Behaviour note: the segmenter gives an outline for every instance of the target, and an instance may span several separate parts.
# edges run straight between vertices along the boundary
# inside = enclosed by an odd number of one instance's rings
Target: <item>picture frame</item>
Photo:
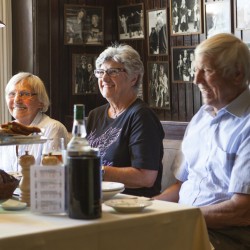
[[[184,35],[196,34],[200,34],[204,31],[202,30],[203,26],[202,5],[202,0],[170,0],[170,32],[171,36]]]
[[[147,17],[148,37],[147,41],[148,43],[148,55],[168,55],[168,42],[167,21],[167,12],[166,8],[161,8],[163,9],[158,9],[148,10],[147,13]]]
[[[72,54],[72,94],[75,95],[98,94],[98,80],[95,76],[94,74],[95,64],[96,58],[97,60],[98,55],[91,54],[87,54],[81,53],[83,54]]]
[[[195,73],[194,54],[195,46],[179,46],[175,47],[172,47],[172,82],[176,82],[180,83],[187,82],[193,82]]]
[[[144,21],[144,4],[142,3],[138,3],[140,4],[135,4],[118,6],[117,8],[117,12],[118,18],[117,16],[118,24],[118,28],[119,40],[141,39],[145,39]]]
[[[250,28],[250,1],[248,0],[235,0],[235,28],[238,30],[249,30]]]
[[[138,88],[137,97],[141,99],[142,100],[144,100],[143,86],[141,83]]]
[[[148,68],[148,77],[149,81],[148,92],[148,102],[150,107],[160,109],[170,109],[170,91],[169,70],[169,63],[166,61],[149,61],[147,66]]]
[[[221,1],[211,2],[206,2],[205,5],[205,17],[206,37],[208,38],[216,34],[221,33],[231,33],[231,1],[229,0],[225,0]]]
[[[64,7],[64,45],[104,45],[104,28],[103,21],[104,23],[103,14],[103,7],[93,7],[81,5],[77,5],[65,4]]]

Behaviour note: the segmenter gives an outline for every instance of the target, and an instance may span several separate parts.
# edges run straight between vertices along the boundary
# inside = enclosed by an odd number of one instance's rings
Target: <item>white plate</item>
[[[38,139],[43,135],[40,133],[34,133],[29,135],[13,134],[0,134],[1,139],[7,139],[5,140],[14,139]]]
[[[104,202],[104,204],[113,208],[118,212],[129,213],[134,212],[138,212],[142,211],[145,207],[152,205],[152,202],[150,201],[139,199],[115,199]]]
[[[18,201],[16,200],[10,199],[6,201],[1,204],[2,208],[6,210],[21,210],[27,207],[27,203]]]
[[[40,144],[45,143],[48,139],[46,137],[40,136],[14,136],[6,138],[4,138],[0,139],[0,146],[9,145],[14,145],[31,144]]]
[[[104,192],[108,192],[117,190],[121,190],[124,189],[124,185],[123,183],[113,182],[109,182],[103,181],[102,184],[102,191]]]

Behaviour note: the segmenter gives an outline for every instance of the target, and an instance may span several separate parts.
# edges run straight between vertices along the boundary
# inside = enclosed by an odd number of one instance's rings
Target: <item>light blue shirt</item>
[[[175,178],[183,182],[180,192],[179,203],[195,206],[200,206],[218,203],[230,199],[234,193],[239,193],[250,194],[250,90],[248,89],[228,105],[220,110],[216,116],[213,112],[212,108],[207,105],[203,105],[191,121],[188,126],[182,145],[183,161],[179,168],[174,169]]]

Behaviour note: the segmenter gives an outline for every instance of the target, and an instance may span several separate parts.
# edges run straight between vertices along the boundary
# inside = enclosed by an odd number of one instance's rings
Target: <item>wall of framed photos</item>
[[[13,23],[13,74],[19,71],[29,71],[40,76],[44,81],[50,96],[51,102],[50,115],[64,123],[70,131],[72,124],[73,103],[82,103],[86,104],[86,115],[92,109],[106,102],[99,93],[96,80],[91,73],[93,71],[95,58],[109,45],[114,42],[126,43],[134,47],[140,54],[145,68],[144,83],[139,94],[155,111],[161,120],[178,121],[189,121],[202,104],[200,93],[197,87],[193,85],[192,60],[195,46],[208,37],[218,32],[228,32],[233,33],[250,45],[250,14],[244,10],[250,10],[250,0],[185,0],[108,0],[23,0],[21,1],[12,1]],[[83,18],[84,27],[79,34],[79,18]],[[23,20],[22,16],[31,16],[32,23],[29,18]],[[84,65],[86,74],[80,70]],[[184,64],[187,60],[189,62],[188,66]],[[27,41],[27,37],[33,37]]]

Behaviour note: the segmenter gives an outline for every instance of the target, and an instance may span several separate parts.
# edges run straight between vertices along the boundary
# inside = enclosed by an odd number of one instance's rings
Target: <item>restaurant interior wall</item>
[[[119,6],[126,6],[143,3],[144,9],[144,39],[131,39],[125,42],[135,48],[139,53],[144,63],[145,71],[143,89],[143,99],[148,103],[149,89],[148,62],[156,61],[159,62],[164,61],[169,63],[170,109],[162,108],[154,108],[160,120],[179,121],[189,121],[202,104],[200,93],[197,87],[190,82],[173,82],[171,74],[172,70],[172,48],[178,46],[194,46],[198,44],[206,38],[202,23],[202,31],[200,34],[178,35],[170,35],[170,0],[62,0],[28,0],[16,1],[12,0],[13,44],[13,74],[22,71],[29,71],[40,76],[43,80],[49,93],[51,101],[51,106],[49,110],[49,115],[65,124],[69,131],[72,126],[73,105],[76,103],[84,103],[86,107],[86,115],[92,109],[105,103],[106,101],[100,93],[76,95],[73,94],[72,74],[72,55],[78,53],[95,54],[97,55],[112,43],[119,40],[117,10]],[[102,46],[84,45],[64,45],[64,4],[92,6],[102,6],[104,11],[104,42]],[[168,49],[167,55],[149,55],[148,50],[147,10],[167,9],[167,19]],[[232,11],[231,17],[232,32],[242,39],[250,31],[234,30],[234,11]],[[201,0],[202,14],[204,20],[203,14],[205,3],[210,1]],[[234,0],[230,0],[232,10],[234,7]]]

